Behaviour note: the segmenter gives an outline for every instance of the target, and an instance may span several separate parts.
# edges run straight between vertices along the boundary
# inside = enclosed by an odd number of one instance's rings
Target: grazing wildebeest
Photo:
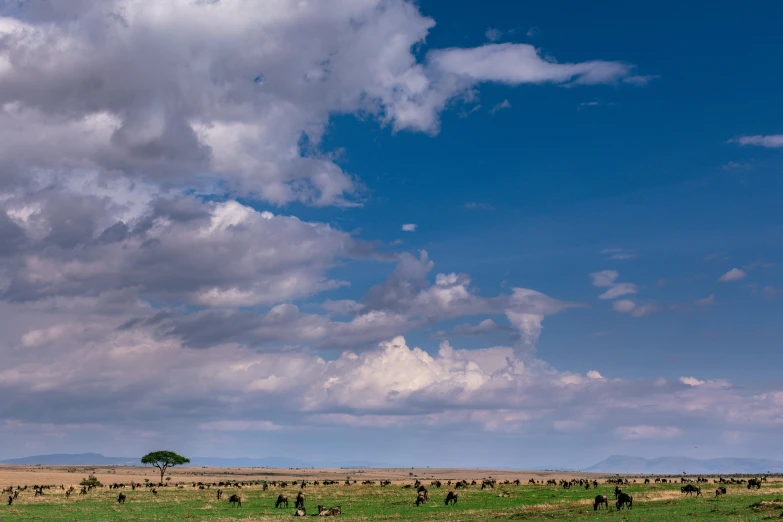
[[[158,492],[156,488],[153,487],[151,490],[151,491],[153,495],[157,495]]]
[[[422,485],[420,485],[417,490],[418,494],[423,494],[425,501],[429,500],[428,490]]]
[[[287,508],[288,506],[288,500],[287,496],[280,494],[277,499],[275,505],[276,509],[283,505]]]
[[[341,515],[341,508],[340,506],[337,506],[330,508],[329,513],[330,511],[330,515],[328,516],[336,516]]]
[[[294,516],[306,516],[306,512],[304,508],[300,508],[295,511]]]
[[[424,492],[419,492],[415,503],[417,507],[426,502],[426,498],[425,497]]]
[[[747,489],[750,489],[754,487],[758,489],[762,488],[761,487],[761,480],[760,480],[756,478],[751,478],[753,479],[749,479],[747,485]]]
[[[236,494],[232,494],[229,498],[228,502],[234,506],[235,507],[240,507],[241,509],[241,500],[240,496]]]
[[[690,496],[695,492],[697,496],[701,496],[701,491],[700,487],[695,486],[691,484],[689,484],[681,488],[681,492],[686,494],[686,496]]]
[[[614,491],[615,493],[615,498],[618,498],[621,493],[622,493],[622,489],[618,486],[616,486]]]
[[[507,491],[503,491],[497,495],[500,498],[506,498],[510,497],[510,493],[507,492]]]
[[[458,500],[458,494],[454,492],[449,492],[445,500],[445,505],[449,505],[449,503],[456,504]]]
[[[598,495],[595,497],[594,504],[594,510],[598,510],[601,505],[605,505],[606,509],[608,510],[609,503],[608,502],[608,497],[604,495]]]
[[[632,509],[633,497],[626,493],[620,493],[617,498],[616,507],[618,510],[624,508],[622,507],[627,507],[628,509]]]
[[[221,499],[222,495],[222,489],[219,488],[217,491],[217,500],[219,501]]]
[[[650,480],[649,478],[645,478],[644,483],[645,485],[650,484]]]
[[[300,489],[300,491],[297,496],[295,502],[295,508],[297,509],[304,508],[305,500],[305,495]]]
[[[118,503],[124,504],[126,499],[126,495],[124,493],[120,493],[118,497]]]
[[[455,486],[456,489],[463,489],[468,487],[468,482],[465,480],[461,480],[456,483]]]
[[[12,505],[14,498],[13,496],[9,495],[8,498],[8,504],[9,506]]]
[[[716,489],[715,494],[716,497],[720,497],[721,495],[725,495],[726,493],[727,492],[725,487],[720,487]]]

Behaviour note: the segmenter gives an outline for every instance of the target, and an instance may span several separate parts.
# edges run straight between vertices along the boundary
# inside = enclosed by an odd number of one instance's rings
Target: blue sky
[[[613,2],[603,7],[553,4],[547,8],[527,8],[520,2],[457,3],[421,2],[421,11],[438,21],[422,49],[486,43],[486,28],[498,29],[500,42],[529,42],[567,61],[599,56],[634,63],[643,73],[660,76],[642,88],[603,85],[580,88],[480,85],[476,99],[444,113],[441,132],[435,137],[391,133],[373,121],[339,118],[325,143],[346,151],[340,165],[361,175],[369,190],[365,207],[326,214],[346,228],[362,227],[362,235],[388,240],[403,239],[405,247],[426,249],[442,271],[469,271],[479,289],[498,292],[503,285],[535,286],[548,294],[589,304],[591,309],[568,312],[540,341],[539,348],[555,366],[586,372],[596,358],[626,374],[675,377],[684,370],[745,381],[776,378],[775,364],[743,367],[724,362],[740,349],[754,349],[770,362],[779,360],[780,326],[774,323],[780,307],[774,298],[758,294],[761,286],[781,286],[779,269],[774,266],[756,268],[740,285],[719,284],[716,280],[730,268],[758,263],[774,264],[781,254],[780,199],[780,151],[740,147],[727,141],[741,134],[775,134],[783,115],[776,100],[781,81],[774,72],[762,73],[783,49],[775,28],[777,5],[767,5],[764,17],[755,9],[739,10],[734,3],[717,3],[708,10],[676,4],[635,5]],[[599,301],[586,273],[612,268],[644,289],[640,294],[666,308],[715,295],[716,305],[708,311],[661,310],[660,316],[637,319],[619,315]],[[601,250],[618,247],[633,250],[638,256],[630,260],[606,260]],[[420,226],[415,234],[401,234],[397,222],[414,222]],[[645,362],[629,368],[621,353]],[[507,99],[511,107],[493,114],[490,110]],[[462,340],[469,348],[481,340]]]
[[[185,454],[221,456],[287,456],[306,443],[305,458],[362,459],[401,464],[580,468],[617,452],[649,457],[680,453],[689,439],[711,437],[691,455],[783,457],[773,445],[783,414],[780,362],[783,236],[780,210],[783,134],[778,25],[783,9],[778,3],[687,5],[679,3],[556,2],[543,6],[504,1],[357,0],[338,4],[281,0],[267,10],[242,0],[207,3],[181,1],[154,8],[138,0],[94,0],[58,5],[30,0],[0,6],[0,165],[0,357],[0,391],[14,399],[0,407],[0,437],[10,456],[88,450],[133,454],[176,444]],[[446,436],[466,443],[493,442],[472,455],[437,457],[438,440]]]

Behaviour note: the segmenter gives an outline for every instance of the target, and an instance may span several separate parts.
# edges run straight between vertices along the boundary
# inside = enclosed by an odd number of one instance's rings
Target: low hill
[[[98,466],[115,465],[133,465],[139,463],[139,458],[127,457],[106,457],[102,455],[94,453],[86,453],[82,454],[60,454],[40,455],[4,460],[0,461],[0,464],[13,465],[82,465],[94,465]]]
[[[746,474],[773,473],[783,473],[783,462],[767,459],[733,458],[699,459],[684,457],[663,457],[651,459],[630,456],[614,455],[581,471],[592,472],[650,474],[680,474],[684,472],[688,474],[729,474],[733,473]]]

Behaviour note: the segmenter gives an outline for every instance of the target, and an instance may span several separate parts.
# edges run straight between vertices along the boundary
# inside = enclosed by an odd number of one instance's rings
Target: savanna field
[[[157,488],[157,496],[147,487],[130,488],[130,482],[156,481],[155,473],[148,468],[58,468],[57,467],[0,467],[0,487],[28,485],[8,507],[6,492],[0,511],[1,521],[227,521],[231,520],[262,521],[293,517],[294,501],[301,488],[291,482],[307,480],[305,508],[308,516],[317,514],[316,506],[341,507],[341,520],[483,521],[488,520],[598,520],[659,521],[726,520],[737,521],[776,520],[783,512],[783,481],[776,477],[763,483],[761,489],[748,490],[745,484],[726,484],[727,494],[716,499],[714,477],[701,484],[702,497],[688,497],[680,491],[682,483],[644,485],[641,477],[627,476],[631,483],[621,488],[633,496],[633,509],[616,510],[614,484],[605,483],[609,475],[479,470],[337,470],[205,469],[183,468],[173,472],[167,486]],[[537,481],[588,478],[599,482],[598,488],[574,487],[568,490],[558,486],[526,483],[532,478]],[[270,485],[266,492],[261,485],[224,486],[222,500],[216,500],[217,488],[212,482],[241,482],[267,481]],[[92,473],[104,485],[81,496],[79,482]],[[418,507],[414,504],[418,495],[412,485],[417,478],[429,491],[429,501]],[[593,510],[593,499],[600,494],[609,497],[609,509]],[[445,506],[444,501],[449,491],[459,492],[457,505]],[[453,487],[457,480],[477,481],[477,485],[457,490]],[[279,494],[288,496],[289,507],[274,508]],[[52,485],[42,496],[34,496],[33,485]],[[243,507],[234,507],[227,501],[232,494],[240,495]],[[496,479],[496,487],[481,490],[482,479]],[[67,489],[72,485],[77,489],[68,499],[61,485]],[[127,487],[117,490],[108,488],[113,483],[124,483]],[[288,481],[287,487],[271,486],[272,482]],[[124,505],[116,502],[121,492],[127,497]],[[380,480],[392,480],[392,485],[381,487]],[[338,481],[332,485],[322,485],[323,480]],[[430,483],[436,480],[442,481],[440,489]],[[201,490],[194,483],[211,484]],[[352,485],[344,485],[348,476]]]

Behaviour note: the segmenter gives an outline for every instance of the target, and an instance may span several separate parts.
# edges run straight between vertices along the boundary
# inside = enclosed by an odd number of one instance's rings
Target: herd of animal
[[[215,487],[217,500],[221,501],[223,494],[223,488],[241,489],[249,486],[260,485],[265,492],[271,487],[285,488],[289,486],[289,481],[251,481],[245,482],[227,481],[209,483],[193,482],[191,487],[203,490]],[[625,478],[617,477],[604,480],[604,484],[615,485],[614,494],[615,506],[617,510],[633,508],[633,497],[622,490],[621,486],[638,483]],[[308,484],[329,486],[340,483],[332,480],[312,481],[291,481],[290,486],[299,486],[300,489],[294,501],[294,516],[307,516],[307,511],[305,506],[306,496],[304,491]],[[445,485],[455,491],[448,491],[444,502],[446,506],[458,504],[459,494],[456,490],[465,489],[472,486],[479,487],[476,479],[469,483],[465,480],[443,482],[439,480],[430,481],[430,486],[439,489]],[[581,487],[587,490],[600,487],[596,479],[582,479],[537,481],[531,478],[527,484],[554,486],[566,489]],[[748,489],[760,489],[768,477],[764,476],[759,478],[742,479],[721,477],[712,480],[714,484],[746,485]],[[680,477],[679,482],[685,484],[680,489],[685,496],[702,496],[701,486],[695,484],[704,484],[710,482],[705,478],[700,476],[695,479]],[[415,483],[402,485],[403,489],[415,489],[416,493],[415,505],[418,507],[430,501],[429,489],[416,478]],[[169,488],[168,484],[137,483],[132,482],[128,485],[121,483],[113,483],[107,486],[109,490],[147,488],[156,496],[158,492],[157,487]],[[483,479],[480,485],[481,490],[494,489],[499,485],[522,485],[519,479],[512,481],[506,480],[501,483],[494,479]],[[8,506],[12,505],[22,491],[28,490],[28,486],[10,486],[2,490],[8,497]],[[338,516],[342,514],[341,506],[328,507],[318,504],[315,515],[320,516]],[[609,497],[599,494],[594,498],[593,510],[609,509]],[[45,491],[58,488],[50,485],[33,485],[34,497],[43,496]],[[289,507],[288,495],[280,493],[275,502],[275,508]],[[242,497],[234,492],[228,498],[228,503],[235,507],[242,508]],[[670,484],[678,480],[658,477],[654,479],[654,484]],[[81,487],[79,494],[84,495],[100,486],[89,485]],[[727,494],[727,487],[719,486],[715,491],[715,497],[720,497]],[[67,498],[77,490],[71,485],[67,490],[63,484],[58,489],[64,490]],[[125,504],[127,497],[124,492],[120,492],[116,503]],[[392,486],[391,480],[383,480],[379,482],[381,487]],[[502,498],[511,496],[507,491],[501,491],[497,496]],[[361,485],[376,485],[374,480],[365,480]],[[644,478],[644,485],[651,484],[650,478]],[[350,486],[353,482],[346,478],[345,485]],[[186,485],[180,484],[173,487],[184,489]]]

